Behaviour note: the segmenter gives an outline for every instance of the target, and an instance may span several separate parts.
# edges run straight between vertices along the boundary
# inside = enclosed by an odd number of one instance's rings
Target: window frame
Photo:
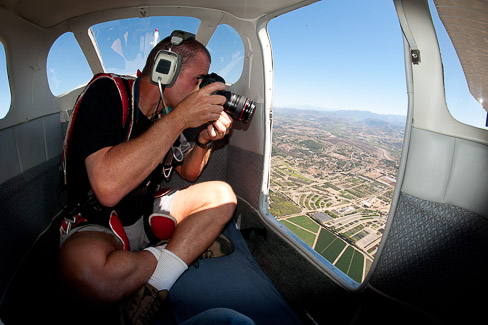
[[[301,239],[280,222],[269,212],[267,203],[270,195],[271,173],[271,154],[272,146],[271,136],[273,129],[267,132],[265,163],[265,182],[263,182],[262,195],[260,201],[260,211],[265,221],[293,246],[297,248],[300,253],[319,269],[330,276],[344,287],[349,290],[355,291],[363,287],[367,284],[381,253],[382,248],[386,239],[393,213],[400,189],[404,163],[402,160],[405,156],[405,150],[408,145],[404,135],[399,161],[399,167],[396,174],[398,182],[392,189],[393,193],[388,214],[387,220],[384,227],[384,232],[380,239],[380,245],[369,269],[362,282],[357,282],[340,270],[308,245]],[[404,37],[399,24],[398,29],[397,38],[400,45],[399,53],[401,57],[398,64],[398,68],[404,72],[405,68],[404,45]],[[268,36],[268,25],[269,21],[267,21],[266,26],[262,25],[258,30],[258,34],[263,48],[270,47],[269,40],[273,40],[272,34]],[[407,94],[407,87],[405,84],[406,77],[403,73],[400,81],[405,88],[404,93],[406,101],[404,106],[405,120],[404,128],[409,122],[409,100]],[[265,60],[265,71],[272,71],[273,67],[273,59],[269,60]],[[267,120],[266,125],[273,125],[271,116],[265,114]],[[267,85],[273,85],[273,74],[268,79]],[[397,15],[393,8],[394,20],[397,21]],[[273,110],[266,105],[267,111],[271,113]],[[272,112],[272,116],[276,118],[276,112]],[[263,29],[267,29],[264,36]]]
[[[6,58],[4,63],[0,61],[1,66],[0,71],[5,67],[5,74],[0,75],[1,85],[5,81],[5,92],[6,98],[9,98],[5,101],[6,107],[0,107],[0,111],[3,111],[5,108],[5,113],[2,117],[0,114],[0,120],[5,118],[9,113],[12,106],[12,88],[10,83],[9,72],[7,52],[3,41],[0,38],[0,58]],[[4,91],[2,88],[1,92]]]

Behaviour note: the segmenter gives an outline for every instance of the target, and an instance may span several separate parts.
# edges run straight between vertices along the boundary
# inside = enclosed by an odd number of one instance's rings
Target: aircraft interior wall
[[[399,198],[383,248],[367,286],[370,291],[379,292],[391,301],[397,301],[419,315],[427,323],[449,324],[459,322],[475,322],[483,305],[478,293],[488,289],[484,283],[479,281],[484,275],[487,265],[485,255],[484,243],[488,240],[488,206],[486,200],[486,193],[488,181],[486,169],[488,162],[488,146],[478,143],[412,127],[405,174]]]
[[[486,169],[488,161],[487,131],[457,122],[448,112],[445,99],[442,60],[428,7],[427,1],[402,1],[409,27],[411,34],[420,50],[421,60],[420,64],[411,64],[409,56],[409,45],[406,41],[407,86],[409,90],[412,121],[407,127],[404,155],[403,175],[396,208],[390,215],[389,226],[383,239],[382,249],[365,290],[366,293],[375,292],[418,314],[423,323],[474,323],[483,307],[477,293],[486,291],[487,287],[480,281],[486,268],[484,244],[488,238],[488,205],[486,199],[488,176]]]
[[[56,98],[51,94],[47,83],[45,62],[49,48],[46,43],[54,39],[55,31],[43,30],[14,16],[0,8],[0,40],[4,46],[6,54],[8,78],[11,91],[11,106],[6,116],[0,120],[0,192],[2,226],[0,230],[1,242],[0,257],[3,262],[0,271],[0,291],[3,295],[12,276],[21,261],[37,237],[49,224],[60,208],[57,203],[56,190],[58,179],[58,169],[62,147],[62,132],[59,109]]]
[[[357,292],[340,284],[295,245],[294,240],[271,226],[262,210],[266,198],[263,188],[271,142],[267,143],[271,90],[267,89],[272,80],[266,61],[261,56],[263,49],[256,38],[242,39],[248,52],[242,79],[231,89],[238,93],[250,92],[249,96],[258,99],[258,106],[251,124],[238,126],[231,138],[218,143],[199,181],[225,180],[235,189],[239,202],[235,217],[254,257],[266,274],[291,305],[307,312],[319,323],[339,323],[366,324],[373,320],[378,324],[395,323],[446,323],[474,321],[482,314],[484,300],[476,298],[488,289],[483,279],[487,267],[484,248],[488,239],[488,169],[488,132],[455,122],[446,110],[442,77],[442,63],[425,0],[404,1],[406,16],[421,51],[422,63],[412,66],[410,84],[412,123],[409,127],[408,147],[404,151],[404,173],[395,210],[382,246],[382,250],[365,284]],[[12,276],[43,230],[53,233],[57,227],[50,223],[60,209],[56,193],[60,158],[66,124],[61,122],[80,90],[75,90],[63,98],[51,95],[47,81],[45,62],[49,48],[45,40],[54,41],[66,24],[44,30],[18,18],[0,8],[0,38],[6,49],[12,95],[12,106],[8,115],[0,121],[0,197],[3,225],[0,229],[0,259],[5,262],[0,269],[0,297],[2,302]],[[174,174],[167,185],[179,188],[191,185]],[[250,35],[255,22],[243,21],[233,23]],[[232,23],[232,16],[226,15],[221,22]],[[383,307],[391,308],[382,313],[371,312]],[[82,28],[75,19],[72,28]],[[92,69],[100,69],[99,65],[91,64]],[[87,42],[87,36],[79,38]]]

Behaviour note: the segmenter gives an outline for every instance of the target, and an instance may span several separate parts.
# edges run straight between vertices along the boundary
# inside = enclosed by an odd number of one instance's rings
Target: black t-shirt
[[[117,145],[127,140],[127,130],[122,126],[123,112],[121,97],[114,81],[108,78],[100,78],[91,84],[84,95],[77,112],[73,125],[67,153],[67,169],[68,185],[67,192],[69,204],[86,202],[87,194],[91,189],[84,160],[93,153],[103,148]],[[114,208],[117,212],[121,221],[125,225],[130,225],[143,214],[142,200],[135,200],[138,202],[128,202],[125,198]],[[150,127],[151,123],[138,109],[136,104],[134,110],[134,123],[131,138],[138,136]],[[130,104],[132,97],[127,83],[124,79]]]

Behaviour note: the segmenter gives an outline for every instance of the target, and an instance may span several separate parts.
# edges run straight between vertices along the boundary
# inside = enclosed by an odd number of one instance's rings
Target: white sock
[[[184,272],[188,269],[188,266],[176,255],[170,251],[165,249],[161,249],[159,254],[158,263],[155,270],[148,283],[154,287],[159,291],[164,290],[170,290],[173,285],[180,276]],[[156,256],[155,252],[153,250],[147,249]]]
[[[156,259],[158,261],[161,254],[162,248],[163,250],[166,246],[166,243],[165,245],[159,246],[153,246],[145,248],[144,250],[148,251],[152,253]]]

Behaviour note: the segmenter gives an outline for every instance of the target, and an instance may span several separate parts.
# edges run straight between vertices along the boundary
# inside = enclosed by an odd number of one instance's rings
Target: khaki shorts
[[[134,224],[124,227],[126,233],[129,240],[130,250],[133,251],[138,251],[143,249],[149,245],[149,239],[145,231],[143,217],[141,216]],[[95,224],[89,224],[77,227],[60,237],[60,248],[69,237],[78,232],[89,231],[94,231],[112,234],[119,244],[123,244],[120,240],[110,228]],[[172,190],[167,194],[154,200],[153,207],[153,213],[164,214],[170,215],[172,203],[177,192],[177,190]]]

